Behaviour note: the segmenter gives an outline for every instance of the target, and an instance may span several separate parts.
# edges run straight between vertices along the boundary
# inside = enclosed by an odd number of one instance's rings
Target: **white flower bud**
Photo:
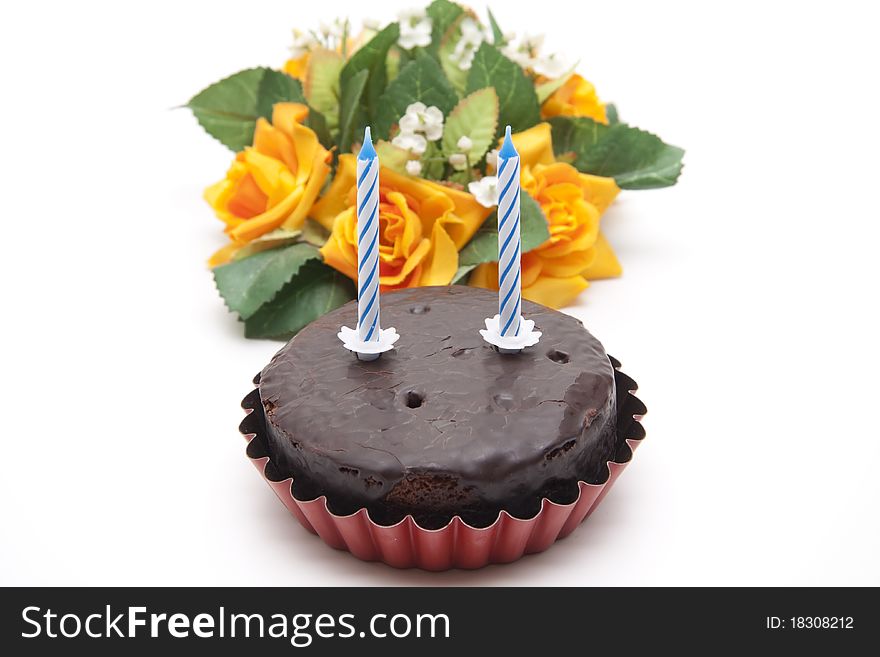
[[[406,172],[412,176],[419,176],[422,170],[422,163],[418,160],[408,160],[405,165]]]
[[[471,139],[465,135],[458,140],[457,145],[458,148],[465,153],[469,152],[473,147],[473,143]]]
[[[465,154],[461,153],[454,153],[449,156],[448,160],[451,165],[457,170],[464,170],[467,165],[467,158]]]

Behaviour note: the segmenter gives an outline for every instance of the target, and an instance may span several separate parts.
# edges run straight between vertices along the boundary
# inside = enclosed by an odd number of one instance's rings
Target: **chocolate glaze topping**
[[[604,481],[607,462],[614,450],[615,398],[613,369],[601,344],[576,319],[533,303],[523,302],[523,313],[544,333],[539,344],[516,355],[499,355],[478,335],[485,317],[496,312],[496,293],[464,286],[407,289],[382,295],[382,327],[396,327],[401,336],[394,349],[373,362],[361,362],[343,348],[336,334],[341,324],[356,325],[355,301],[313,322],[280,350],[261,374],[259,389],[267,420],[267,435],[275,464],[294,478],[294,495],[305,500],[325,493],[332,512],[345,514],[366,506],[375,521],[392,524],[410,512],[424,527],[441,526],[454,514],[477,526],[491,523],[502,508],[521,517],[535,512],[542,496],[568,503],[577,496],[577,481]]]

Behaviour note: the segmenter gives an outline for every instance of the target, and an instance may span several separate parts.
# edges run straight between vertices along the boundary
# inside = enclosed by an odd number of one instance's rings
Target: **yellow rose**
[[[556,116],[565,116],[588,117],[602,123],[607,123],[605,104],[600,102],[594,86],[578,74],[573,74],[565,83],[544,102],[541,108],[541,116],[545,119]]]
[[[305,53],[301,57],[293,59],[288,59],[281,70],[292,77],[299,79],[304,79],[308,69],[309,57],[309,53]]]
[[[490,213],[469,194],[429,181],[399,174],[383,167],[380,172],[380,202],[379,209],[380,231],[380,285],[382,290],[435,285],[449,285],[458,268],[458,252],[470,239]],[[328,191],[314,207],[311,216],[332,231],[321,252],[326,263],[356,281],[357,275],[357,219],[354,205],[356,197],[356,157],[350,154],[342,154],[336,175]]]
[[[208,262],[212,267],[228,262],[239,248],[261,235],[281,227],[293,230],[300,228],[313,205],[329,171],[327,163],[330,153],[322,147],[313,131],[301,124],[308,114],[307,106],[296,103],[280,103],[275,105],[271,123],[262,118],[257,120],[253,144],[237,154],[225,178],[207,189],[204,196],[217,215],[225,224],[231,243],[217,251]]]
[[[588,285],[587,280],[617,276],[621,273],[621,268],[610,246],[599,230],[600,216],[618,194],[619,189],[613,179],[580,173],[571,165],[554,161],[549,124],[543,123],[512,137],[521,159],[521,185],[540,205],[548,221],[550,238],[535,249],[522,255],[522,297],[555,308],[566,306]],[[498,263],[487,263],[476,267],[469,280],[470,285],[492,289],[498,289]]]

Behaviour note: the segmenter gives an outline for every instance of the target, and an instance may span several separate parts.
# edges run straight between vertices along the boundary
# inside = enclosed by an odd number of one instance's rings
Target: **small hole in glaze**
[[[409,308],[409,313],[418,315],[420,314],[424,314],[430,311],[430,307],[426,305],[416,305]]]
[[[547,353],[547,357],[554,362],[561,364],[568,363],[570,359],[569,355],[565,352],[553,349]]]
[[[422,404],[424,400],[423,396],[419,392],[411,391],[406,394],[405,399],[406,406],[410,408],[419,408]]]

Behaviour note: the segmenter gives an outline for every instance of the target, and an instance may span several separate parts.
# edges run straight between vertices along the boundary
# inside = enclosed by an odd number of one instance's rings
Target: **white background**
[[[543,30],[550,44],[581,60],[581,70],[627,120],[687,149],[685,174],[675,189],[623,193],[604,226],[626,269],[623,278],[594,284],[570,312],[580,317],[641,384],[648,437],[614,491],[580,530],[542,555],[474,572],[397,571],[331,550],[296,524],[244,457],[239,401],[279,343],[247,340],[217,296],[204,260],[223,240],[220,224],[200,197],[203,187],[224,175],[231,153],[203,133],[187,110],[174,109],[207,84],[245,67],[283,64],[292,26],[309,27],[337,15],[390,19],[404,2],[212,2],[89,3],[4,3],[0,20],[0,64],[2,71],[0,187],[3,443],[0,459],[0,584],[407,585],[880,584],[880,443],[876,421],[878,352],[877,288],[880,229],[876,11],[868,3],[758,2],[496,2],[496,16],[506,30]]]

